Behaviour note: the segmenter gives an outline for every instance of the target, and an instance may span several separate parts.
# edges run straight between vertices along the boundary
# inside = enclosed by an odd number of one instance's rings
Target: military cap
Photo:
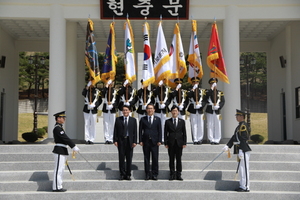
[[[190,81],[195,82],[200,82],[200,78],[198,77],[194,77],[190,79],[192,80]]]
[[[53,116],[58,117],[66,117],[66,115],[65,111],[61,111],[63,112],[59,112],[53,115]]]
[[[177,78],[175,78],[174,81],[175,83],[179,83],[178,84],[183,82],[183,79]]]
[[[238,115],[245,116],[246,114],[246,113],[240,110],[236,109],[236,117]]]
[[[216,78],[213,78],[209,79],[208,83],[211,84],[219,82],[218,81],[218,79]]]

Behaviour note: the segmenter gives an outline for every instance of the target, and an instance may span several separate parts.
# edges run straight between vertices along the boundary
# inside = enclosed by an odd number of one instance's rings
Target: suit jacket
[[[247,124],[245,121],[241,121],[237,127],[236,127],[234,135],[231,138],[227,144],[227,145],[230,149],[233,145],[235,145],[234,152],[234,154],[237,154],[240,148],[244,152],[251,151],[251,149],[249,145],[248,146],[248,141],[250,136],[249,129]]]
[[[224,94],[222,91],[216,90],[216,100],[214,100],[215,98],[214,91],[210,89],[206,90],[206,100],[207,106],[205,112],[208,113],[213,114],[214,111],[216,114],[220,114],[220,112],[225,103],[225,99]],[[218,106],[219,104],[219,109],[217,110],[212,110],[212,103],[216,102]]]
[[[114,129],[113,142],[115,142],[122,143],[124,140],[124,116],[119,116],[121,117],[117,117],[115,122]],[[128,119],[128,132],[129,136],[130,146],[134,143],[138,144],[137,143],[137,122],[135,118],[129,116]]]
[[[105,87],[103,91],[102,96],[104,100],[104,102],[102,110],[104,113],[108,113],[108,110],[106,109],[109,95],[110,97],[110,102],[112,103],[113,107],[110,111],[112,113],[116,113],[117,109],[117,104],[118,106],[119,101],[117,93],[118,93],[116,89],[115,88],[111,88],[111,90],[108,90],[110,89]]]
[[[179,118],[177,118],[178,120],[176,128],[175,127],[173,123],[173,119],[171,116],[171,118],[165,121],[164,135],[165,145],[172,146],[174,145],[177,140],[177,146],[182,147],[184,144],[185,146],[187,141],[186,130],[185,122],[183,119]]]
[[[138,102],[138,108],[136,112],[139,114],[146,115],[146,110],[143,110],[142,107],[142,100],[144,103],[144,90],[145,89],[141,88],[137,91],[136,99],[135,102]],[[155,103],[155,100],[153,96],[154,95],[150,95],[150,92],[147,88],[146,91],[146,104],[148,101],[153,104]]]
[[[153,115],[153,121],[151,125],[148,121],[148,115],[143,117],[142,117],[139,123],[139,142],[147,143],[150,139],[151,138],[154,145],[158,143],[159,141],[161,144],[162,140],[162,132],[161,121],[159,117]]]
[[[189,98],[190,103],[187,109],[189,113],[196,114],[197,111],[199,114],[203,114],[203,108],[205,107],[206,103],[206,94],[205,89],[197,88],[198,92],[198,97],[197,99],[196,96],[196,92],[191,90],[187,93],[187,97]],[[196,98],[197,100],[198,102],[202,104],[202,107],[198,109],[195,109],[195,105],[194,102],[196,102]]]
[[[85,99],[85,104],[83,108],[83,112],[88,113],[91,111],[88,109],[88,105],[90,101],[93,102],[94,102],[95,98],[97,99],[95,103],[95,106],[93,110],[91,110],[93,114],[97,114],[98,108],[101,104],[102,102],[101,93],[98,89],[94,88],[91,89],[92,96],[91,94],[91,98],[92,97],[90,100],[90,95],[89,93],[90,89],[88,89],[84,88],[82,92],[82,94],[86,99],[87,97],[88,102],[87,103]]]
[[[53,130],[54,142],[57,143],[67,145],[71,147],[72,149],[75,145],[75,144],[66,134],[63,128],[62,124],[56,123],[55,128]],[[54,146],[54,148],[52,152],[58,154],[65,155],[69,155],[68,153],[68,149],[66,147],[58,146]]]
[[[135,111],[135,106],[134,106],[136,102],[136,97],[135,99],[136,94],[135,89],[131,88],[133,87],[128,87],[128,94],[127,92],[128,98],[128,102],[130,105],[131,110],[132,112]],[[120,110],[122,110],[123,106],[125,101],[122,101],[126,99],[126,87],[122,86],[120,90],[118,92],[118,97],[119,101],[118,108]]]

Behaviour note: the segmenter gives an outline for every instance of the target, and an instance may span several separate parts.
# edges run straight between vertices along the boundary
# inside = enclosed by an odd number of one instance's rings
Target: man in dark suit
[[[150,178],[150,154],[152,154],[152,177],[151,177],[153,180],[157,180],[158,172],[158,164],[159,146],[161,145],[162,139],[162,132],[161,121],[159,117],[155,116],[154,115],[154,105],[150,103],[151,104],[148,104],[146,108],[147,112],[147,116],[142,117],[139,123],[139,135],[140,145],[143,146],[144,159],[145,173],[145,180],[149,180]]]
[[[179,109],[178,106],[174,105],[171,109],[172,117],[165,122],[164,135],[165,133],[165,147],[168,148],[169,160],[170,175],[170,179],[168,180],[174,180],[176,179],[181,181],[183,180],[181,176],[182,168],[182,164],[181,159],[182,155],[182,151],[186,146],[186,139],[187,141],[185,122],[184,120],[178,117],[179,113]],[[175,172],[175,168],[174,164],[175,158],[176,156],[176,174]]]
[[[129,116],[130,112],[131,112],[130,107],[131,106],[124,105],[122,110],[123,116],[118,117],[115,122],[113,139],[114,145],[118,147],[119,157],[119,163],[120,179],[118,180],[131,180],[131,169],[133,150],[137,143],[137,123],[135,118]],[[125,157],[126,159],[126,170],[125,167]]]

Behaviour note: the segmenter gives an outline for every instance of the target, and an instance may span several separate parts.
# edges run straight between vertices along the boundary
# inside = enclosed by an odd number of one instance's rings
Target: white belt
[[[54,146],[59,146],[67,148],[68,145],[63,144],[59,143],[58,143]]]

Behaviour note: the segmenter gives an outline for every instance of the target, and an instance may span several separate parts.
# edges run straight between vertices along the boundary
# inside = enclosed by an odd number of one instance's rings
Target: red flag
[[[220,79],[220,80],[229,84],[229,80],[227,75],[225,63],[219,39],[217,27],[216,22],[214,22],[212,26],[211,36],[208,51],[207,60],[207,64],[211,70],[211,74],[210,75],[211,77]]]

